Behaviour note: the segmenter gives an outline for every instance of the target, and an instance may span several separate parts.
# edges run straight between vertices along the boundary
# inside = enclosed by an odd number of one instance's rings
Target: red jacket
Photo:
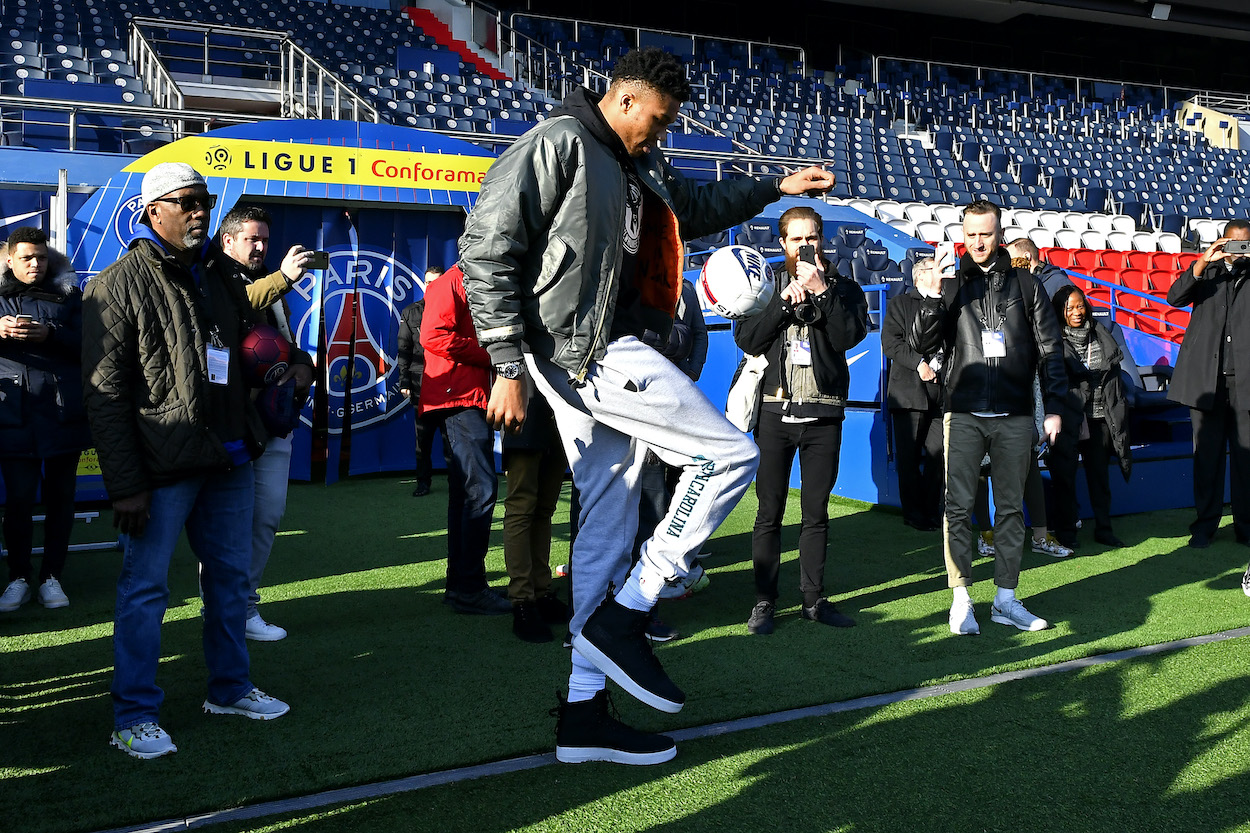
[[[458,267],[454,266],[427,287],[425,293],[425,309],[420,331],[420,343],[425,352],[426,361],[419,402],[419,414],[443,409],[467,407],[487,408],[493,370],[489,354],[479,343],[467,302],[462,273]]]

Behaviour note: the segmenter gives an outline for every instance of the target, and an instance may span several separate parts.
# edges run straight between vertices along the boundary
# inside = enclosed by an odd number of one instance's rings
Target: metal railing
[[[151,96],[155,106],[170,109],[181,109],[185,97],[162,62],[153,45],[139,28],[141,18],[135,20],[130,29],[128,54],[135,66],[136,76],[142,81],[144,88]]]
[[[645,40],[663,39],[690,43],[690,54],[699,54],[701,45],[707,43],[745,45],[747,53],[746,57],[748,66],[753,65],[756,57],[762,50],[776,50],[791,53],[800,65],[806,68],[807,64],[805,50],[800,46],[789,44],[778,44],[770,42],[708,36],[692,33],[632,26],[518,12],[510,16],[508,25],[513,32],[517,31],[517,19],[522,18],[538,21],[548,21],[573,24],[573,41],[580,41],[582,26],[617,30],[634,35],[628,45],[632,47],[643,45]]]
[[[88,131],[96,133],[115,133],[120,141],[133,141],[141,138],[152,142],[172,141],[217,127],[272,119],[276,117],[220,111],[166,108],[99,102],[68,102],[64,100],[0,95],[0,132],[8,132],[13,126],[45,128],[51,133],[65,129],[68,150],[79,150],[81,135]],[[6,118],[4,113],[16,111],[19,116]],[[120,123],[101,120],[120,117]],[[42,113],[57,114],[59,117],[43,117]]]
[[[152,90],[154,102],[166,107],[180,106],[184,96],[163,61],[194,61],[203,80],[221,80],[245,75],[251,80],[271,84],[280,96],[280,116],[290,118],[330,119],[380,122],[380,113],[368,101],[294,42],[288,32],[192,22],[175,22],[154,18],[137,17],[132,20],[130,44],[145,56],[144,61],[157,85]],[[168,52],[191,45],[188,40],[146,36],[143,29],[155,32],[190,32],[199,34],[197,58],[162,53],[162,46]],[[177,96],[177,105],[171,105],[172,98],[158,97],[157,93],[170,87]],[[238,38],[242,45],[213,42],[214,38]],[[148,75],[141,75],[146,84]]]
[[[1194,96],[1196,91],[1191,89],[1116,79],[1110,79],[1061,74],[1050,72],[1036,72],[1013,68],[995,67],[937,61],[930,61],[894,56],[872,56],[872,79],[874,84],[880,83],[882,62],[892,61],[898,63],[925,66],[926,81],[934,81],[934,67],[972,71],[974,80],[983,81],[986,73],[999,73],[1024,77],[1027,81],[1028,97],[1033,98],[1038,80],[1058,80],[1073,83],[1073,98],[1081,99],[1096,85],[1107,85],[1124,89],[1136,88],[1162,91],[1165,109],[1179,101],[1186,100]],[[1238,96],[1234,92],[1220,95]],[[905,85],[905,92],[911,91],[909,85]]]

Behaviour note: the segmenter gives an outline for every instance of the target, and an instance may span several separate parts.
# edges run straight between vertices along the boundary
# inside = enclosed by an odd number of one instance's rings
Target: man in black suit
[[[1250,292],[1242,296],[1250,265],[1250,257],[1225,251],[1231,242],[1250,240],[1250,223],[1241,219],[1228,222],[1222,235],[1178,277],[1169,290],[1167,301],[1178,308],[1192,304],[1192,313],[1169,389],[1169,399],[1190,406],[1194,448],[1193,484],[1197,517],[1190,527],[1190,548],[1209,547],[1222,515],[1226,447],[1231,457],[1231,495],[1236,541],[1250,545],[1250,387],[1245,378],[1250,375]],[[1242,382],[1237,382],[1237,368],[1241,368]],[[1242,587],[1250,583],[1249,571]]]

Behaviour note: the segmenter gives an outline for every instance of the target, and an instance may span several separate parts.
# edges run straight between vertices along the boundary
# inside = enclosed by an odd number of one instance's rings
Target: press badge
[[[812,364],[809,340],[796,338],[791,341],[790,348],[790,359],[792,365],[806,367]]]
[[[987,330],[983,329],[981,334],[983,354],[984,358],[1002,358],[1006,356],[1004,333],[1000,330]]]
[[[210,344],[207,348],[207,356],[208,374],[210,383],[218,385],[226,385],[228,381],[229,361],[229,349],[217,347]]]

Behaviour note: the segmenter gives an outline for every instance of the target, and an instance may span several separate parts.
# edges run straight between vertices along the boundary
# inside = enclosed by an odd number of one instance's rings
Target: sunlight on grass
[[[276,537],[285,537],[298,536],[310,534],[308,530],[283,530],[276,533]]]

